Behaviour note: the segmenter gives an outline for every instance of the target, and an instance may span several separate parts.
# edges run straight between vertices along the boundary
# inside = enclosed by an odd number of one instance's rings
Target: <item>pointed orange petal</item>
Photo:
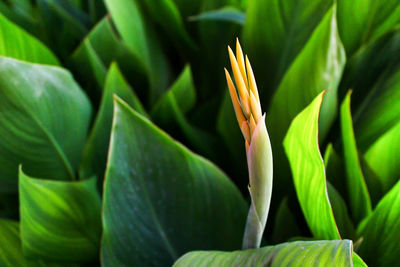
[[[240,98],[240,101],[244,115],[248,118],[250,110],[249,107],[249,95],[239,68],[238,64],[231,48],[228,46],[229,55],[232,68],[236,84],[237,85]]]
[[[235,87],[229,73],[226,68],[224,68],[227,82],[229,91],[234,109],[236,116],[236,117],[238,121],[239,127],[241,127],[242,122],[246,120],[244,116],[240,105],[238,101],[238,98]]]
[[[239,68],[246,86],[246,87],[249,92],[249,87],[248,83],[247,78],[245,67],[245,62],[243,54],[239,41],[238,37],[236,40],[236,56]]]
[[[246,122],[248,121],[243,121],[240,127],[241,130],[244,137],[245,137],[246,141],[250,142],[251,138],[251,135],[248,123]]]
[[[257,124],[259,120],[262,116],[262,112],[260,104],[256,99],[252,91],[250,93],[250,105],[252,114],[254,119]]]
[[[258,103],[260,101],[259,98],[258,91],[254,75],[250,62],[246,54],[246,65],[247,73],[249,81],[249,85],[250,89],[253,93]]]
[[[256,128],[256,123],[253,117],[253,115],[250,115],[250,137],[254,132],[254,131]]]

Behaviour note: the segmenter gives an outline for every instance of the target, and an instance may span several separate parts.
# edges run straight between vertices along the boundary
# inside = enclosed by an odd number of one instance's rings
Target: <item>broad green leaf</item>
[[[323,103],[320,116],[319,134],[321,139],[325,136],[336,115],[337,107],[337,87],[340,80],[345,60],[344,50],[339,38],[336,26],[336,9],[334,5],[327,13],[312,35],[283,78],[279,87],[271,102],[271,106],[268,113],[269,120],[268,129],[271,129],[271,138],[273,142],[278,143],[282,140],[293,118],[313,100],[322,90],[327,90]]]
[[[315,30],[284,76],[273,98],[268,112],[267,125],[270,135],[275,158],[274,165],[278,179],[275,188],[286,193],[290,174],[286,159],[281,145],[290,123],[297,114],[302,110],[323,90],[327,90],[320,113],[319,134],[320,141],[324,139],[332,123],[336,116],[337,108],[337,88],[345,62],[344,50],[339,38],[336,26],[335,11],[336,9],[334,5],[327,13]]]
[[[274,226],[271,239],[273,243],[277,243],[284,242],[288,240],[294,236],[300,236],[301,232],[297,223],[296,219],[290,209],[288,203],[288,198],[284,198],[280,204],[276,213],[274,222]]]
[[[360,222],[363,218],[371,213],[371,201],[359,160],[356,141],[354,135],[350,104],[350,100],[351,90],[349,92],[341,105],[340,118],[344,158],[347,180],[347,187],[352,217],[356,223]]]
[[[244,266],[267,266],[276,267],[283,266],[292,267],[309,266],[338,267],[353,266],[352,254],[352,242],[349,240],[336,240],[332,241],[300,241],[280,244],[275,246],[269,246],[257,249],[228,252],[216,251],[201,251],[189,252],[179,259],[173,266],[175,267],[198,266],[196,267],[217,266],[235,267]]]
[[[152,110],[151,115],[154,122],[168,132],[173,133],[179,132],[192,146],[195,150],[209,158],[214,159],[216,158],[217,142],[215,138],[208,133],[194,126],[186,119],[185,115],[194,105],[196,101],[196,91],[194,85],[190,66],[186,66],[175,82],[171,86],[169,90],[157,101]]]
[[[261,92],[261,96],[265,103],[269,102],[273,92],[286,72],[307,43],[312,34],[332,4],[333,0],[318,0],[314,1],[300,0],[260,0],[256,1],[249,1],[243,33],[244,43],[250,57]],[[326,48],[312,49],[313,56],[316,53],[326,53]],[[318,56],[311,59],[319,58],[318,64],[323,62],[325,57]],[[336,47],[337,39],[331,44]],[[303,87],[311,90],[308,85]],[[326,39],[326,44],[329,46],[329,41]],[[310,68],[314,71],[320,68]],[[332,32],[329,28],[327,33]],[[307,76],[312,75],[311,71]],[[318,39],[312,42],[318,42]]]
[[[365,154],[365,159],[368,164],[377,176],[379,179],[383,187],[383,191],[386,192],[399,180],[400,176],[400,159],[399,155],[400,151],[400,120],[397,124],[384,134],[369,148]]]
[[[295,187],[300,205],[308,225],[315,238],[324,239],[340,239],[340,235],[337,228],[331,205],[329,201],[325,173],[324,163],[319,150],[318,139],[318,120],[324,92],[318,95],[292,122],[284,141],[284,146],[291,168]]]
[[[104,191],[103,217],[102,262],[104,266],[169,266],[180,256],[186,252],[197,249],[212,249],[231,250],[240,248],[248,208],[240,193],[231,181],[214,165],[205,159],[194,154],[176,142],[120,100],[116,100],[114,117]]]
[[[400,109],[400,69],[396,68],[395,72],[383,75],[370,91],[362,106],[357,111],[355,118],[355,131],[357,142],[364,153],[369,147],[371,145],[386,132],[400,122],[400,113],[398,112]]]
[[[116,95],[128,103],[133,108],[141,114],[146,116],[146,112],[140,102],[133,90],[128,84],[122,75],[116,63],[112,63],[107,75],[102,99],[99,111],[96,118],[83,153],[80,171],[80,176],[83,178],[87,178],[95,175],[102,181],[105,170],[112,123],[113,109],[113,95]]]
[[[19,177],[20,211],[21,223],[21,236],[23,253],[27,258],[34,259],[44,259],[52,261],[74,262],[95,260],[98,255],[100,245],[101,227],[101,219],[100,215],[101,203],[100,197],[97,191],[96,180],[94,177],[90,179],[81,181],[55,181],[33,178],[25,175],[20,168]]]
[[[0,57],[0,115],[0,175],[0,191],[15,191],[17,187],[18,164],[23,164],[26,171],[34,176],[50,179],[68,180],[75,179],[75,172],[80,159],[89,124],[91,112],[91,105],[87,98],[73,79],[70,73],[62,68],[27,63],[4,57]]]
[[[348,0],[337,0],[338,12],[338,24],[340,35],[348,55],[352,55],[354,53],[364,44],[383,35],[383,34],[397,26],[400,22],[400,3],[398,0],[390,1],[360,0],[346,1]]]
[[[133,54],[128,50],[125,44],[121,42],[113,28],[112,29],[111,21],[107,16],[99,22],[85,38],[78,48],[74,52],[71,59],[72,66],[78,74],[78,77],[81,82],[86,85],[85,88],[92,88],[92,95],[95,94],[101,96],[101,90],[103,87],[106,76],[107,70],[112,62],[117,61],[123,72],[128,73],[137,86],[143,86],[147,85],[145,81],[145,68],[142,62]]]
[[[220,21],[225,21],[239,24],[240,25],[244,25],[246,17],[246,15],[239,10],[233,7],[227,6],[220,9],[216,10],[207,11],[203,13],[193,16],[189,17],[189,21],[213,20]]]
[[[151,90],[150,97],[150,104],[152,104],[163,94],[167,87],[169,75],[168,65],[165,57],[162,51],[153,28],[151,26],[144,18],[136,0],[105,0],[108,11],[109,11],[117,29],[128,48],[132,51],[134,55],[142,60],[147,72]]]
[[[399,242],[400,236],[400,181],[399,180],[396,185],[389,191],[379,203],[371,215],[362,222],[358,230],[358,235],[364,239],[359,248],[359,253],[366,262],[371,266],[400,266],[400,258],[399,256],[400,250]]]
[[[46,64],[51,65],[61,65],[57,59],[47,47],[34,37],[29,34],[19,27],[11,22],[0,13],[0,55],[34,63]]]

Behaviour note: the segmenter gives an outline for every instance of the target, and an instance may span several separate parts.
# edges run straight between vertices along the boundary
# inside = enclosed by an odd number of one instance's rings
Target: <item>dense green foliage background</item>
[[[1,0],[0,5],[0,266],[172,266],[327,266],[400,266],[400,66],[400,1],[348,0],[161,0]],[[274,180],[271,209],[261,249],[240,251],[249,200],[247,187],[248,181],[244,144],[226,88],[223,66],[228,66],[227,44],[234,45],[238,36],[253,66],[272,144],[274,163]]]

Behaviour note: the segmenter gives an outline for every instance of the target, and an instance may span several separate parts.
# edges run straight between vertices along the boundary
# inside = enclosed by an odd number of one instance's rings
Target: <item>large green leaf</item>
[[[339,38],[336,26],[336,9],[334,5],[327,13],[310,38],[285,75],[277,91],[272,100],[271,106],[268,113],[269,117],[268,124],[271,134],[271,138],[273,142],[278,143],[282,140],[293,118],[315,98],[322,90],[327,90],[323,103],[320,116],[321,118],[319,128],[321,138],[325,136],[336,115],[337,107],[337,87],[340,80],[345,60],[344,50]]]
[[[19,187],[22,248],[25,256],[34,259],[45,259],[53,261],[73,262],[76,261],[89,261],[95,259],[98,255],[100,245],[101,227],[101,219],[100,215],[101,203],[100,197],[97,190],[95,177],[87,180],[71,182],[72,181],[55,181],[32,178],[24,174],[20,169],[19,176]]]
[[[113,95],[115,94],[128,103],[130,106],[143,115],[147,114],[133,90],[128,84],[120,72],[116,63],[112,63],[107,75],[102,99],[99,111],[96,118],[83,153],[82,161],[80,171],[80,176],[83,178],[87,178],[96,175],[101,180],[103,177],[105,171],[107,155],[112,124],[113,108]]]
[[[35,38],[16,25],[9,21],[0,13],[0,55],[3,56],[10,57],[34,63],[37,63],[53,65],[60,65],[57,59],[48,48]]]
[[[359,236],[363,237],[363,241],[360,246],[359,253],[371,266],[400,266],[400,256],[399,258],[400,248],[399,244],[400,236],[400,181],[398,181],[396,185],[389,191],[379,203],[371,215],[362,222],[358,230]]]
[[[357,51],[361,46],[369,41],[377,38],[381,36],[386,32],[392,29],[400,23],[400,1],[396,0],[390,1],[360,0],[354,0],[350,1],[344,0],[337,0],[338,12],[338,23],[339,31],[348,55],[351,55]]]
[[[323,239],[340,239],[340,235],[337,228],[331,205],[329,201],[325,173],[324,163],[319,150],[318,139],[318,120],[322,101],[324,93],[320,93],[309,106],[304,109],[293,121],[284,140],[284,147],[290,163],[294,182],[299,202],[308,225],[315,238]]]
[[[243,33],[245,46],[248,51],[256,76],[258,79],[261,90],[262,99],[269,102],[269,98],[279,83],[286,71],[306,44],[315,29],[325,14],[332,4],[333,0],[317,0],[312,2],[305,0],[259,0],[257,1],[249,1]],[[271,90],[267,93],[262,89],[268,89]],[[313,50],[314,53],[320,50]],[[322,48],[321,53],[325,53]]]
[[[356,223],[360,222],[364,217],[371,213],[371,201],[360,163],[356,142],[354,135],[353,128],[350,105],[350,99],[351,91],[350,91],[341,105],[340,119],[341,125],[342,139],[344,155],[344,160],[347,177],[347,189],[353,218]]]
[[[400,176],[400,159],[399,155],[400,151],[400,122],[398,122],[397,125],[381,136],[367,151],[365,155],[365,159],[368,164],[377,176],[379,179],[383,187],[383,191],[386,192],[399,180]]]
[[[287,192],[287,187],[289,171],[282,147],[282,142],[290,123],[297,114],[302,110],[323,90],[327,90],[322,106],[320,114],[319,133],[319,138],[323,140],[336,116],[337,106],[337,88],[345,62],[344,50],[339,38],[336,26],[335,5],[326,14],[288,70],[282,80],[273,98],[267,114],[267,125],[270,134],[274,156],[274,168],[278,177],[283,177],[278,179],[275,187],[278,194],[281,191]]]
[[[353,266],[352,251],[352,242],[349,240],[335,241],[300,241],[265,247],[259,249],[255,249],[229,252],[209,251],[189,252],[179,259],[173,266],[177,267],[198,266],[196,267],[217,266],[235,267],[244,266],[265,266],[278,267],[283,266],[292,267],[309,266],[338,267]]]
[[[87,98],[73,79],[70,73],[62,68],[27,63],[8,58],[0,57],[0,177],[1,191],[16,190],[17,182],[18,164],[23,164],[25,170],[34,176],[45,178],[62,180],[75,179],[75,172],[80,159],[88,128],[91,112],[91,107]]]
[[[105,266],[169,266],[183,253],[197,249],[212,249],[231,250],[240,248],[248,208],[238,190],[220,170],[207,160],[194,154],[176,142],[120,100],[116,100],[114,117],[104,191],[103,219],[102,261]]]
[[[147,71],[151,89],[150,102],[152,104],[160,97],[167,88],[169,72],[166,59],[162,51],[153,28],[151,26],[145,19],[136,0],[105,0],[106,5],[117,28],[122,38],[125,42],[127,46],[137,57],[141,59]]]

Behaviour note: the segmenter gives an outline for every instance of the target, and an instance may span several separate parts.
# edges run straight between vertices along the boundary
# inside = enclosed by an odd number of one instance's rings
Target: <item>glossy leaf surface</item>
[[[241,266],[269,266],[273,267],[284,266],[292,267],[309,266],[344,266],[353,266],[352,259],[352,244],[349,240],[335,241],[300,241],[265,247],[257,249],[230,252],[208,251],[191,252],[185,255],[174,264],[174,267],[199,266],[199,267],[214,266],[238,267]]]
[[[100,214],[101,202],[96,185],[96,179],[94,178],[77,182],[63,181],[53,181],[34,178],[28,176],[20,170],[19,175],[20,211],[21,223],[21,232],[22,248],[25,256],[31,259],[44,259],[52,261],[71,262],[84,262],[96,259],[99,251],[101,231],[101,225]]]
[[[371,213],[371,202],[364,176],[361,168],[356,142],[354,135],[350,104],[350,98],[351,92],[349,92],[341,105],[341,113],[340,111],[342,137],[344,156],[344,160],[347,177],[347,187],[351,210],[353,218],[356,223],[360,222],[363,218]]]
[[[308,225],[315,238],[323,239],[340,239],[340,235],[338,231],[328,195],[324,164],[319,150],[318,141],[318,120],[322,101],[324,93],[321,93],[314,99],[312,103],[303,110],[293,121],[284,140],[284,147],[290,163],[294,182],[299,202]]]
[[[87,98],[73,79],[69,72],[61,68],[27,63],[8,58],[0,57],[0,166],[0,190],[16,190],[17,184],[18,165],[23,164],[26,171],[33,175],[47,179],[70,180],[76,178],[75,172],[80,159],[88,128],[91,114],[91,105]]]
[[[196,249],[214,249],[231,250],[240,248],[246,218],[247,206],[238,190],[224,174],[210,162],[194,154],[176,142],[120,100],[116,100],[113,124],[104,191],[102,257],[103,266],[127,265],[132,266],[169,266],[181,255],[188,251]]]

